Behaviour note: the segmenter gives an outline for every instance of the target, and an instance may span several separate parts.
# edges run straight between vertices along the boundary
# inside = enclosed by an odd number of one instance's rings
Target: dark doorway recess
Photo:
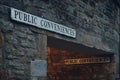
[[[85,53],[80,55],[99,55],[97,56],[104,55],[113,55],[113,53],[103,51],[98,49],[85,46],[85,45],[73,43],[74,42],[70,42],[63,40],[51,37],[48,37],[48,42],[47,43],[48,45],[46,46],[53,47],[66,50],[77,52],[81,53]]]
[[[113,64],[113,53],[106,52],[95,48],[91,48],[83,45],[82,44],[78,44],[71,42],[66,41],[59,39],[51,37],[48,37],[47,44],[47,80],[113,80],[113,73],[114,69]],[[111,60],[108,62],[99,63],[99,59],[100,61],[103,60],[98,58],[104,57],[104,59],[108,58]],[[71,64],[66,64],[65,62],[67,59],[68,61]],[[91,63],[89,63],[86,63],[86,62],[87,61]],[[91,61],[92,59],[93,63],[92,64]],[[75,60],[73,61],[69,61],[70,60]],[[98,62],[94,63],[96,61]],[[86,58],[87,60],[85,61]]]

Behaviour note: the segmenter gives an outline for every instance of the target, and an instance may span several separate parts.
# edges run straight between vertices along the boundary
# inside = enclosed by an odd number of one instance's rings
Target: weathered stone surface
[[[1,48],[4,44],[4,41],[2,33],[0,33],[0,46]]]
[[[38,45],[37,46],[38,51],[39,55],[39,56],[41,59],[45,59],[47,54],[46,55],[47,50],[46,52],[47,48],[46,45],[47,47],[47,37],[43,35],[39,34],[37,37],[37,41],[36,39]]]
[[[1,4],[11,7],[13,7],[21,9],[22,8],[23,10],[23,4],[22,0],[11,0],[9,1],[4,0],[0,1]]]
[[[17,45],[18,44],[18,40],[12,35],[15,35],[10,33],[4,36],[5,38],[4,39],[8,44],[12,44]]]
[[[90,45],[96,44],[97,46],[100,42],[101,44],[101,38],[96,37],[91,35],[84,35],[81,37],[81,41],[84,43],[86,43]]]
[[[93,10],[87,10],[83,12],[89,17],[92,18],[94,17],[95,10],[91,9]]]
[[[21,32],[22,33],[29,34],[33,34],[31,30],[30,31],[30,27],[33,27],[29,25],[24,26],[26,25],[22,25],[22,26],[17,24],[13,25],[15,26],[14,29],[15,27],[15,31],[17,31],[20,36],[19,32],[20,33]]]
[[[1,15],[0,13],[0,19],[5,18],[3,19],[8,19],[11,18],[7,15],[9,15],[9,7],[5,5],[2,5],[1,3],[0,7],[0,11]]]
[[[92,0],[90,1],[89,2],[90,6],[92,7],[96,7],[96,2]]]
[[[120,37],[119,32],[116,31],[116,30],[112,30],[115,31],[113,33],[113,37],[115,41],[119,42],[120,41]]]
[[[7,21],[0,19],[0,28],[2,32],[12,32],[13,30],[13,24],[8,21]]]
[[[45,5],[46,3],[44,2],[50,2],[48,0],[44,1],[46,0],[40,0],[42,1],[36,0],[33,1],[33,6],[41,8],[43,8],[43,9],[47,7],[49,5]]]
[[[16,34],[16,36],[23,39],[27,38],[27,34],[22,32],[22,31],[16,31],[13,33]],[[24,30],[23,30],[24,31]]]
[[[12,45],[8,44],[6,44],[4,51],[6,54],[12,53],[14,51],[14,47]]]
[[[24,70],[24,64],[20,63],[19,60],[17,60],[13,59],[15,60],[10,60],[9,63],[9,67],[10,67],[17,70]]]
[[[20,42],[20,46],[26,48],[36,48],[36,43],[35,42],[31,42],[31,41],[24,39],[26,40],[21,40]],[[31,43],[32,43],[32,44],[31,45]]]

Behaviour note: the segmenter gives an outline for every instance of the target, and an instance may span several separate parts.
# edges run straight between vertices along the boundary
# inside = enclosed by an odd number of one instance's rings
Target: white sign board
[[[45,60],[34,60],[36,61],[31,61],[31,75],[35,77],[44,76],[46,76],[47,72],[46,73],[47,68],[46,64],[47,65]]]
[[[31,25],[35,26],[39,28],[47,30],[58,33],[64,35],[75,38],[76,36],[76,30],[65,26],[51,21],[44,19],[39,17],[25,12],[12,8],[11,9],[11,19],[17,21]]]

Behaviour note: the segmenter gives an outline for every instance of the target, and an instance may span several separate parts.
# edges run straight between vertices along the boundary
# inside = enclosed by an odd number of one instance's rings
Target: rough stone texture
[[[4,41],[2,33],[0,33],[0,46],[1,48],[4,44]]]
[[[30,74],[30,61],[38,58],[42,59],[46,59],[46,50],[47,42],[46,44],[47,39],[46,35],[53,36],[61,39],[78,43],[91,47],[94,47],[105,51],[114,53],[116,58],[115,57],[115,62],[118,61],[119,50],[120,20],[120,10],[114,1],[115,0],[0,0],[0,34],[4,35],[4,40],[2,43],[0,39],[0,45],[4,42],[4,46],[2,48],[0,46],[0,65],[1,65],[1,56],[2,56],[4,63],[4,65],[2,64],[5,68],[7,71],[8,77],[7,75],[8,80],[11,78],[19,78],[23,80],[30,80],[31,75]],[[13,7],[30,13],[39,16],[66,26],[76,29],[77,33],[77,37],[74,39],[69,38],[65,36],[61,36],[61,35],[43,30],[37,28],[33,28],[33,26],[22,24],[18,22],[12,21],[10,18],[10,7]],[[116,66],[116,75],[118,72],[119,62],[112,66]],[[100,78],[100,80],[105,80],[102,75],[98,76]],[[110,79],[106,78],[106,79],[111,80],[113,79]],[[92,77],[96,77],[95,75]]]
[[[2,63],[3,59],[2,61],[2,54],[3,56],[2,52],[2,48],[4,44],[4,41],[2,33],[0,31],[0,72],[2,68]]]

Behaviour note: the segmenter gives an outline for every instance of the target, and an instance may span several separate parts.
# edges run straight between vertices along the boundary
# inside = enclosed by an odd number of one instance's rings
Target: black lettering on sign
[[[16,19],[18,15],[18,11],[15,10],[15,17]]]
[[[24,21],[27,21],[27,14],[24,14]]]
[[[19,19],[22,20],[23,18],[23,13],[19,12]]]
[[[62,25],[54,22],[48,21],[50,20],[43,19],[39,17],[33,15],[19,10],[12,8],[11,9],[11,19],[17,21],[31,25],[35,26],[36,27],[40,28],[54,32],[64,35],[75,38],[76,36],[76,30]]]

